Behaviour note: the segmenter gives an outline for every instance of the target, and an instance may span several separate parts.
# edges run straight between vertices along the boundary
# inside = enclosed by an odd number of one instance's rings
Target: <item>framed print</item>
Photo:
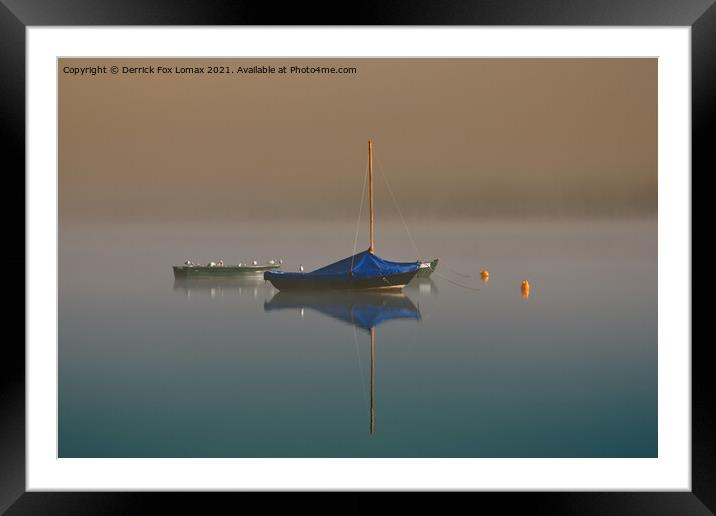
[[[506,6],[460,3],[449,9],[411,4],[400,11],[377,10],[355,20],[312,18],[308,9],[288,25],[287,12],[242,12],[239,5],[171,7],[125,2],[124,7],[7,2],[2,6],[3,144],[14,159],[11,191],[25,191],[25,337],[11,340],[3,386],[2,506],[9,514],[138,511],[162,492],[202,492],[195,509],[214,503],[209,492],[347,492],[356,511],[370,491],[463,492],[549,513],[708,514],[714,507],[711,378],[701,357],[705,344],[692,337],[692,169],[705,168],[714,153],[706,135],[712,121],[716,9],[709,3],[624,4],[620,10],[545,2],[538,13],[518,1]],[[288,509],[303,500],[298,493],[283,497]]]

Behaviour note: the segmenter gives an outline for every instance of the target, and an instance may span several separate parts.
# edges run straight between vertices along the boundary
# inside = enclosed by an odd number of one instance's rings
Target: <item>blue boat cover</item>
[[[421,262],[394,262],[385,260],[367,250],[341,260],[308,273],[276,271],[267,271],[264,278],[268,279],[273,276],[288,277],[295,277],[323,279],[344,279],[348,277],[359,279],[375,278],[388,275],[411,272],[416,270]]]
[[[323,314],[348,323],[363,329],[369,330],[386,321],[400,319],[407,319],[420,320],[420,311],[408,297],[376,294],[357,293],[353,294],[333,293],[305,293],[279,292],[268,302],[263,304],[266,311],[285,309],[297,309],[308,308],[313,309]]]

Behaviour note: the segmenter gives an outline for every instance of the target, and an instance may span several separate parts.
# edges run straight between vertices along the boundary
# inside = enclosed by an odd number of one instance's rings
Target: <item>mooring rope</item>
[[[452,280],[438,273],[436,272],[438,271],[433,271],[432,275],[433,274],[453,284],[465,289],[473,291],[478,291],[481,289],[465,285],[460,283]]]
[[[449,267],[445,267],[448,268],[446,269],[461,277],[468,278],[472,277],[472,275],[468,274],[462,273],[453,269]]]

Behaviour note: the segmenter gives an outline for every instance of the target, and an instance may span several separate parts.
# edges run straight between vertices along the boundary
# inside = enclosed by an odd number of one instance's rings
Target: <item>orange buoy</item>
[[[489,281],[489,271],[485,270],[487,269],[482,269],[480,272],[480,276],[482,281],[486,283]]]
[[[528,281],[527,280],[523,280],[521,284],[521,291],[523,299],[527,299],[529,297],[530,291],[530,286]]]

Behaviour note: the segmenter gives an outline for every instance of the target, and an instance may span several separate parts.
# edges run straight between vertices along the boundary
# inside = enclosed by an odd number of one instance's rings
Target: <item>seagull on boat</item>
[[[253,260],[252,264],[255,266],[258,265],[258,261],[257,260]]]

